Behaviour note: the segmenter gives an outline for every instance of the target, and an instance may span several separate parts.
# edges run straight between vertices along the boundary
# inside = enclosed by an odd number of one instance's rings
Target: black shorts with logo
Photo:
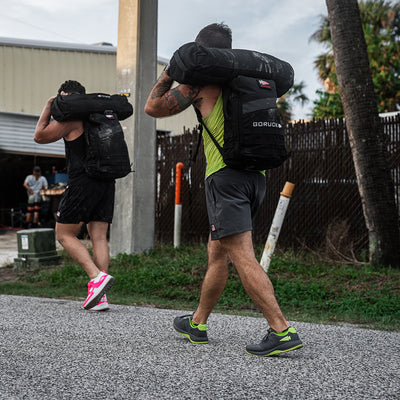
[[[207,178],[205,186],[207,208],[210,226],[211,240],[218,240],[227,236],[252,230],[252,220],[257,212],[265,196],[266,185],[265,176],[259,172],[254,172],[232,169],[227,167],[218,171]]]
[[[93,221],[98,221],[111,223],[113,218],[115,191],[115,181],[101,181],[92,179],[84,175],[69,182],[59,204],[56,221],[65,224],[77,224],[81,222],[87,223]]]

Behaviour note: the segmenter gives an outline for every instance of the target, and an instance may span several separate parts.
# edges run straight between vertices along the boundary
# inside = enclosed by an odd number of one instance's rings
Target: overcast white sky
[[[250,49],[271,54],[291,63],[295,71],[295,82],[305,81],[306,93],[310,99],[314,99],[316,90],[322,87],[317,77],[317,72],[312,65],[316,56],[324,51],[323,47],[315,42],[309,42],[310,36],[317,30],[322,15],[327,15],[326,0],[159,0],[158,15],[158,55],[165,58],[170,58],[173,52],[182,44],[193,40],[201,28],[213,22],[224,22],[230,26],[233,32],[233,47]],[[109,42],[116,46],[118,30],[118,0],[1,0],[0,17],[0,36],[9,37],[91,44],[98,42]],[[295,107],[295,118],[308,118],[312,104],[312,100],[305,108]]]

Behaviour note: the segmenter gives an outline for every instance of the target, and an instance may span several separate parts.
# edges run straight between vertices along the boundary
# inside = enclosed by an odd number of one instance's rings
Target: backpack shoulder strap
[[[192,157],[191,162],[195,162],[197,157],[201,141],[202,137],[202,132],[200,131],[199,133],[198,140],[194,156]],[[193,107],[196,113],[198,121],[199,122],[202,127],[203,125],[203,123],[201,114],[199,110],[194,106]]]
[[[220,153],[222,156],[222,148],[208,128],[205,124],[201,115],[200,111],[195,107],[194,107],[196,112],[199,123],[206,129],[206,131],[210,137]],[[201,135],[199,138],[198,146],[196,152],[196,157],[197,155],[198,149],[201,138]]]

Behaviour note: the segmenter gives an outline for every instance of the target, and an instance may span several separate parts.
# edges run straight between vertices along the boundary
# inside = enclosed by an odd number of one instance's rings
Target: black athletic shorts
[[[218,171],[207,178],[205,186],[207,208],[210,226],[211,240],[218,240],[227,236],[252,230],[252,220],[259,208],[265,196],[266,185],[265,176],[258,172],[251,172],[226,168]]]
[[[56,221],[65,224],[77,224],[83,221],[86,223],[93,221],[98,221],[111,223],[113,218],[115,191],[115,181],[107,182],[92,179],[84,175],[69,182],[59,204]]]

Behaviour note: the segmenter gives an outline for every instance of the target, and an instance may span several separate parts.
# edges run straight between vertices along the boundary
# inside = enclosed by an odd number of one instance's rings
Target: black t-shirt
[[[67,170],[69,178],[69,181],[76,178],[86,175],[84,166],[84,162],[86,155],[86,149],[87,145],[85,139],[85,134],[83,133],[79,137],[71,141],[64,140],[67,166]]]

